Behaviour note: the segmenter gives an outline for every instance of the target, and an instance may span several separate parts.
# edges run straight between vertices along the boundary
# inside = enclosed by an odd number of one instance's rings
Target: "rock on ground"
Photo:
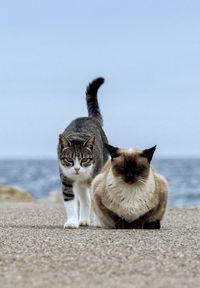
[[[167,214],[161,230],[113,230],[92,228],[83,228],[72,230],[63,230],[64,216],[64,205],[43,203],[5,203],[0,205],[0,287],[4,288],[43,287],[120,287],[135,287],[139,288],[148,287],[174,287],[178,288],[191,287],[200,287],[200,209],[170,209]]]
[[[11,186],[1,185],[0,186],[0,202],[19,202],[29,202],[33,200],[33,199],[30,193],[27,192],[20,189],[21,188]]]

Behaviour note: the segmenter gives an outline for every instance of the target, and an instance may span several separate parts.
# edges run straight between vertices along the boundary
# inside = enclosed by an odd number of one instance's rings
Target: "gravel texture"
[[[61,204],[33,203],[5,203],[0,205],[0,287],[4,288],[11,287],[19,288],[28,287],[107,287],[135,287],[139,288],[146,287],[178,287],[200,287],[200,209],[169,209],[164,220],[161,230],[112,230],[96,228],[63,229],[64,217],[64,208]]]

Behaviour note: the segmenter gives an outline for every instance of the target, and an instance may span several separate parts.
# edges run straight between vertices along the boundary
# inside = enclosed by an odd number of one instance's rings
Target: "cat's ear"
[[[150,163],[153,157],[154,151],[155,153],[156,147],[157,145],[154,146],[148,149],[143,150],[142,154],[142,158],[143,157],[147,158],[149,163]]]
[[[120,149],[117,147],[115,147],[105,143],[106,144],[104,144],[112,159],[118,157],[119,155],[118,150]]]
[[[93,146],[94,146],[96,140],[94,135],[93,135],[89,137],[88,137],[86,141],[83,143],[83,147],[87,147],[91,149],[92,150],[93,150]]]
[[[65,138],[63,134],[60,134],[59,137],[59,142],[62,148],[65,147],[70,147],[72,143],[66,138]]]

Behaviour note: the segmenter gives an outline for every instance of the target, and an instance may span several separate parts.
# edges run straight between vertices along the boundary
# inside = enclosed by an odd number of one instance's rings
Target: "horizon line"
[[[25,156],[20,157],[16,156],[2,157],[0,155],[0,161],[23,161],[33,160],[38,161],[43,160],[58,160],[58,158],[57,157],[49,156]],[[191,155],[187,154],[189,155],[164,155],[156,156],[152,159],[155,160],[159,159],[162,160],[171,160],[182,159],[191,160],[200,159],[200,155]]]

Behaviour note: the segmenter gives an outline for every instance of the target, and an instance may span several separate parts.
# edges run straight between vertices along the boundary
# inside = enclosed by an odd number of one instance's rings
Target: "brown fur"
[[[103,225],[109,228],[128,229],[160,229],[160,222],[162,219],[166,210],[168,190],[166,180],[153,169],[150,164],[155,148],[155,147],[144,150],[135,150],[114,148],[108,144],[107,147],[113,160],[108,160],[98,176],[94,180],[92,184],[93,198],[93,206],[96,214]]]
[[[131,170],[135,172],[134,176],[130,182],[135,182],[141,178],[147,178],[149,174],[149,164],[147,158],[143,157],[138,153],[134,154],[130,153],[126,153],[126,150],[121,149],[120,151],[119,149],[119,156],[112,160],[112,170],[113,174],[117,177],[124,176],[124,181],[126,181],[126,172],[124,168],[128,166],[130,167],[129,171],[131,174]]]

